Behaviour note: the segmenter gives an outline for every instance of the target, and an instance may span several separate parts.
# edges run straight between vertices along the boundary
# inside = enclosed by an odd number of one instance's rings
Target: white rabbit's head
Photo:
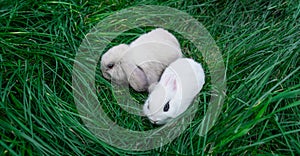
[[[144,113],[149,119],[153,124],[158,124],[158,125],[167,123],[167,122],[176,117],[177,117],[178,108],[180,108],[181,98],[180,89],[175,75],[171,74],[167,74],[169,75],[164,75],[159,83],[154,87],[144,105],[143,109]]]
[[[122,83],[125,79],[126,81],[126,76],[120,64],[121,63],[120,61],[121,59],[128,50],[129,48],[129,46],[125,44],[121,44],[117,46],[115,46],[110,49],[102,56],[101,61],[101,70],[105,78],[110,79],[119,83]]]

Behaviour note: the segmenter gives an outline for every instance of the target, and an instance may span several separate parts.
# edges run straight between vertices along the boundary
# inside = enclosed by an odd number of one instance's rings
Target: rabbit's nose
[[[154,124],[157,124],[158,121],[156,120],[152,120],[150,121]]]

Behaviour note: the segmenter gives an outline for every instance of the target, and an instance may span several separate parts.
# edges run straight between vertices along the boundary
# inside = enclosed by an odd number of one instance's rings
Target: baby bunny
[[[153,90],[151,90],[148,98],[145,103],[143,107],[143,112],[149,119],[153,124],[157,124],[159,125],[164,124],[183,113],[189,106],[192,102],[195,96],[199,93],[203,86],[205,82],[205,76],[204,71],[200,63],[198,63],[191,59],[185,58],[181,58],[170,64],[165,70],[162,75],[160,80],[157,85],[153,87]]]
[[[105,78],[109,79],[118,84],[127,84],[129,83],[132,88],[137,91],[146,91],[151,84],[158,82],[162,72],[169,64],[177,59],[182,57],[180,46],[176,38],[170,33],[162,28],[159,28],[142,35],[130,44],[131,45],[122,44],[115,46],[110,49],[102,56],[101,61],[101,70]]]

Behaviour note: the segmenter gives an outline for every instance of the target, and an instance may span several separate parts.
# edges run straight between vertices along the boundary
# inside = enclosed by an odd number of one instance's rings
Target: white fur
[[[119,84],[125,84],[129,83],[131,87],[137,91],[146,91],[152,83],[156,83],[159,79],[163,71],[169,64],[177,59],[182,57],[180,46],[176,38],[170,33],[163,29],[159,28],[147,33],[142,35],[134,41],[129,45],[121,44],[110,49],[102,56],[101,61],[101,68],[104,78],[110,79]],[[113,68],[109,69],[108,66],[110,64],[114,64]]]
[[[177,117],[185,111],[189,106],[192,102],[195,96],[199,93],[203,86],[205,82],[205,76],[204,71],[200,63],[198,63],[191,59],[185,58],[181,58],[172,63],[165,69],[159,82],[153,89],[150,93],[148,98],[145,103],[143,109],[145,115],[149,118],[152,123],[157,124],[164,124],[170,120]],[[169,102],[169,110],[166,112],[162,111],[167,102]]]

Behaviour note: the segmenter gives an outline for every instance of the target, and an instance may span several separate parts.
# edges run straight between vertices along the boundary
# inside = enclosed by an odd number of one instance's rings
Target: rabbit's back
[[[182,90],[182,96],[183,98],[187,98],[192,97],[199,93],[200,89],[201,90],[204,83],[204,71],[200,63],[198,63],[191,59],[187,58],[181,58],[172,63],[169,68],[176,74],[176,76],[178,83]]]

